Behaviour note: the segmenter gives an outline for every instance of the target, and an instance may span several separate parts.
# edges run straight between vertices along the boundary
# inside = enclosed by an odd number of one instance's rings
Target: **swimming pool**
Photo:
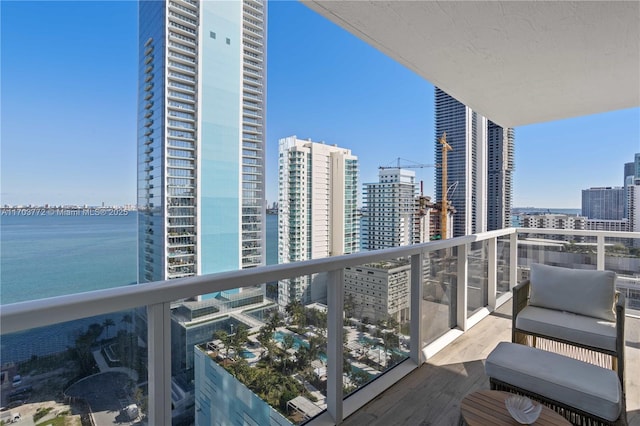
[[[240,356],[245,359],[247,359],[256,358],[256,355],[250,351],[246,350],[242,350],[240,353]]]
[[[294,334],[291,334],[294,340],[293,349],[297,351],[301,347],[299,346],[309,347],[309,344],[298,336]],[[274,334],[274,339],[278,342],[282,343],[284,336],[288,333],[284,333],[280,331],[276,331]],[[327,357],[325,353],[320,352],[318,355],[318,359],[319,359],[326,363],[327,361]]]

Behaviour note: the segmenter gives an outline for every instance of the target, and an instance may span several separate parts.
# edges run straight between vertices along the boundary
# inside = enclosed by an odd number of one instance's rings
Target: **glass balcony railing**
[[[610,269],[618,272],[618,289],[626,293],[629,311],[640,313],[640,233],[581,231],[529,230],[514,228],[410,246],[161,282],[157,282],[4,305],[0,313],[3,359],[9,354],[14,363],[3,367],[2,404],[10,407],[35,401],[65,401],[71,413],[84,413],[88,416],[109,416],[110,421],[129,421],[131,416],[144,416],[148,424],[167,425],[194,421],[198,424],[232,423],[237,415],[249,416],[261,424],[297,424],[309,421],[338,423],[423,363],[511,298],[510,290],[519,280],[527,278],[532,262],[586,269]],[[285,296],[302,299],[302,303],[287,303]],[[6,380],[18,376],[20,382],[15,386]],[[287,291],[276,301],[277,288]]]

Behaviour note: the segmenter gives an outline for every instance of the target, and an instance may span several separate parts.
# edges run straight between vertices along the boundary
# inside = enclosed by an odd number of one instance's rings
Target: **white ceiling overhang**
[[[407,67],[465,104],[502,126],[510,127],[640,106],[640,1],[462,1],[369,1],[303,0],[304,4]]]

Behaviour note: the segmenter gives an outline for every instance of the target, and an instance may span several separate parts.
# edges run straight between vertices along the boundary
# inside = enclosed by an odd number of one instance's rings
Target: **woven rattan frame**
[[[538,394],[515,386],[490,377],[490,385],[492,390],[499,390],[526,396],[532,399],[542,403],[562,416],[574,425],[579,426],[628,426],[626,415],[626,407],[624,397],[622,400],[622,408],[620,417],[612,422],[575,408],[566,405]]]

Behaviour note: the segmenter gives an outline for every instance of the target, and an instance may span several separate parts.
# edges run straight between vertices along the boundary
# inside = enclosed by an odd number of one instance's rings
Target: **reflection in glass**
[[[343,392],[345,396],[373,379],[381,373],[394,366],[409,356],[410,304],[410,293],[411,264],[409,258],[399,258],[344,269],[344,303]]]
[[[424,256],[423,275],[422,325],[424,329],[422,346],[429,344],[456,326],[457,296],[456,285],[457,287],[458,249],[454,248],[425,252]]]
[[[467,278],[467,315],[470,316],[474,313],[488,304],[488,240],[476,242],[469,244],[467,259],[468,263]]]

